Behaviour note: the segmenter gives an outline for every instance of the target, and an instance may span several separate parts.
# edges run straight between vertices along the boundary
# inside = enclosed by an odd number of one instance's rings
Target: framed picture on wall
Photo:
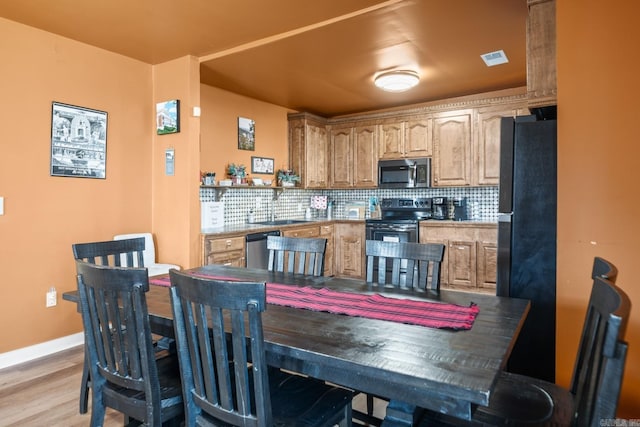
[[[94,178],[105,179],[106,173],[107,112],[62,103],[52,102],[51,132],[51,153],[50,172],[51,176]]]
[[[179,110],[180,105],[179,100],[171,100],[166,102],[156,103],[156,118],[157,134],[160,135],[176,133],[180,131]]]
[[[251,173],[268,174],[274,174],[274,158],[257,157],[253,156],[251,158],[252,164]]]
[[[255,122],[254,120],[242,117],[238,117],[238,149],[254,151],[255,149]]]

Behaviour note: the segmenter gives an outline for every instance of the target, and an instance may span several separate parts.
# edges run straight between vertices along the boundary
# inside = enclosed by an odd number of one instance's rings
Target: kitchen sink
[[[273,220],[257,222],[254,224],[263,225],[287,225],[301,223],[309,222],[310,221],[291,219],[284,219],[280,220]]]

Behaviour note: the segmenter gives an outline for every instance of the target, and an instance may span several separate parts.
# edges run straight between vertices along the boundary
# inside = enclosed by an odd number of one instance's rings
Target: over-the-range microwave
[[[418,158],[394,160],[379,160],[378,165],[378,188],[427,188],[431,186],[431,158],[423,157],[425,158]]]

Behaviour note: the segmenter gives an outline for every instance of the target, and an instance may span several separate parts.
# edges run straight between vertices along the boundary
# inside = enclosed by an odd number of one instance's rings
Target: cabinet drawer
[[[305,238],[318,237],[320,236],[320,226],[313,226],[311,227],[298,228],[291,230],[283,230],[283,236],[290,237],[301,237]]]
[[[235,251],[230,251],[218,253],[213,253],[209,254],[208,258],[209,264],[216,264],[229,265],[243,267],[245,266],[244,257],[244,250],[233,250]]]
[[[244,237],[231,237],[233,238],[219,239],[212,239],[207,241],[208,248],[207,252],[218,252],[238,250],[242,251],[244,248]]]

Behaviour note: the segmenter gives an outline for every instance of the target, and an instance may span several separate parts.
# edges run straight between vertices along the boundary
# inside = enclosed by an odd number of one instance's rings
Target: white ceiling
[[[330,116],[385,108],[526,85],[526,0],[327,0],[312,2],[293,0],[113,0],[106,1],[47,0],[0,0],[0,16],[152,64],[156,64],[187,55],[201,58],[201,82],[220,88],[292,109]],[[409,67],[421,75],[421,83],[409,93],[384,93],[372,84],[375,72]],[[509,60],[507,64],[487,67],[479,55],[503,49]]]

